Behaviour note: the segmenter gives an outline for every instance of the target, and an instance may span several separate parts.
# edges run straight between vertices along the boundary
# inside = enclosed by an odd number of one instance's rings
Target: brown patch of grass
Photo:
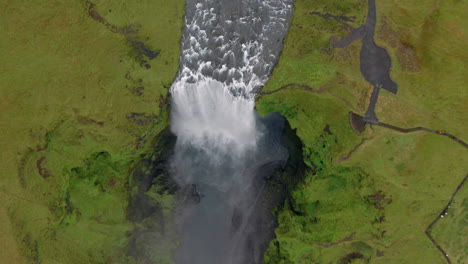
[[[44,179],[49,178],[51,176],[52,176],[49,170],[45,168],[43,163],[46,161],[46,157],[45,156],[41,156],[40,159],[37,160],[36,165],[38,172]]]

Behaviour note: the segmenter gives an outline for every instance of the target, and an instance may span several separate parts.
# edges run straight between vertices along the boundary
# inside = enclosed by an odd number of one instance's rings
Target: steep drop
[[[196,1],[188,0],[186,10],[186,25],[182,42],[182,52],[179,75],[171,88],[172,100],[171,129],[177,138],[174,154],[171,163],[171,176],[181,187],[180,202],[177,208],[176,224],[181,239],[180,246],[175,253],[175,261],[180,264],[259,263],[269,238],[267,230],[271,225],[261,213],[259,201],[265,190],[265,178],[277,168],[284,166],[288,156],[287,150],[280,144],[284,121],[279,115],[271,115],[263,119],[258,116],[254,109],[254,97],[265,82],[277,59],[287,30],[292,7],[292,1],[271,0],[267,1],[252,0],[234,1]]]

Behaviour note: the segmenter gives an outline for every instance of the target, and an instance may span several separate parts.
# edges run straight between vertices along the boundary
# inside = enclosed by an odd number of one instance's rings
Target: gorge
[[[170,167],[172,177],[181,189],[175,219],[181,243],[175,254],[176,263],[220,263],[260,263],[268,243],[272,239],[274,223],[271,212],[262,210],[266,188],[265,178],[270,176],[275,169],[284,167],[288,158],[287,149],[280,144],[285,120],[278,113],[262,118],[255,111],[255,96],[267,79],[279,55],[288,27],[293,1],[266,1],[248,0],[234,1],[186,1],[186,25],[183,35],[179,74],[170,89],[172,97],[171,130],[178,137]]]

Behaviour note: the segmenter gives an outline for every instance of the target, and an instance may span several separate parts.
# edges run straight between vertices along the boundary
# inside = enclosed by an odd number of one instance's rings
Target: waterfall
[[[283,121],[277,115],[262,120],[256,113],[254,97],[266,81],[279,55],[288,26],[292,8],[292,0],[217,0],[187,0],[186,13],[179,73],[170,90],[172,97],[171,129],[178,138],[171,163],[171,175],[183,190],[177,210],[176,223],[180,237],[180,245],[175,254],[175,261],[180,264],[217,264],[228,263],[237,264],[260,263],[267,238],[259,231],[258,201],[264,191],[264,177],[287,160],[287,151],[281,146],[280,139]]]

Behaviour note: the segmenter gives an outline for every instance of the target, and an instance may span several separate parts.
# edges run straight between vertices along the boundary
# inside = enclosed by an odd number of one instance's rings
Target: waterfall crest
[[[202,1],[188,0],[186,8],[186,26],[184,30],[179,74],[170,89],[172,97],[171,129],[178,138],[171,163],[171,175],[182,188],[181,201],[177,207],[177,224],[182,242],[175,253],[175,261],[180,264],[212,264],[229,263],[236,264],[259,263],[263,254],[260,243],[251,240],[257,229],[255,208],[264,188],[260,179],[287,160],[287,152],[280,144],[282,121],[274,118],[261,119],[256,113],[254,97],[266,81],[278,57],[287,30],[292,8],[293,0],[238,0]],[[256,233],[260,241],[263,235]]]

